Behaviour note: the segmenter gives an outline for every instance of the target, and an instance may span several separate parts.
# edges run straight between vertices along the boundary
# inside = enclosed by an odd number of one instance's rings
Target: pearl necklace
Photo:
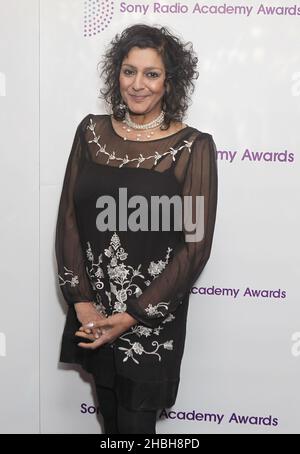
[[[130,117],[128,110],[125,115],[125,119],[123,121],[124,124],[123,129],[127,131],[126,132],[130,133],[134,129],[139,131],[143,130],[147,130],[156,128],[161,125],[164,121],[164,118],[165,114],[162,110],[158,117],[151,121],[151,122],[144,124],[138,124],[132,121]],[[152,137],[153,136],[155,132],[154,131],[150,131],[145,134],[148,139]],[[136,141],[140,141],[142,137],[142,135],[140,132],[136,132]],[[125,135],[122,139],[126,140],[129,138]]]

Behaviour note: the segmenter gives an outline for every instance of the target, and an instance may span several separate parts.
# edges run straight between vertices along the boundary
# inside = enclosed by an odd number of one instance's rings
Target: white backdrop
[[[87,376],[70,367],[58,365],[59,344],[64,322],[65,307],[57,283],[54,253],[54,232],[62,181],[76,126],[86,113],[104,113],[105,109],[98,97],[100,83],[96,67],[106,46],[117,32],[136,22],[166,25],[185,40],[192,41],[199,58],[199,77],[191,106],[185,122],[213,135],[218,151],[219,187],[218,215],[211,258],[191,294],[187,339],[178,399],[174,408],[163,410],[158,427],[158,433],[300,433],[300,399],[298,388],[300,365],[299,247],[300,215],[299,115],[300,111],[300,1],[190,1],[176,2],[62,0],[0,0],[0,63],[1,237],[1,269],[2,303],[0,309],[0,433],[99,433],[94,397]],[[163,12],[173,4],[170,13]]]

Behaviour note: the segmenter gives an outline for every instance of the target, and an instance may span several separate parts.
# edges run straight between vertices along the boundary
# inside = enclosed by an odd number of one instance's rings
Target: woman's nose
[[[133,84],[133,89],[136,90],[140,90],[144,88],[143,75],[141,74],[137,74],[134,79]]]

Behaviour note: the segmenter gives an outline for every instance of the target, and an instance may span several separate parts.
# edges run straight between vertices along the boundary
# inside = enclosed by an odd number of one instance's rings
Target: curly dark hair
[[[104,80],[105,88],[100,90],[100,95],[112,108],[112,112],[115,119],[121,121],[125,115],[124,109],[120,110],[119,105],[122,99],[119,87],[119,78],[122,62],[132,48],[137,47],[142,49],[147,48],[154,48],[161,56],[166,70],[165,86],[168,87],[167,96],[163,95],[163,108],[165,112],[164,126],[160,129],[168,129],[170,125],[171,121],[182,121],[185,113],[190,103],[190,96],[194,91],[194,86],[193,79],[198,79],[199,73],[196,69],[198,61],[191,42],[184,43],[165,26],[161,26],[155,27],[143,24],[136,24],[125,29],[121,34],[117,34],[111,42],[102,59],[97,66],[100,71],[100,77],[105,76]]]

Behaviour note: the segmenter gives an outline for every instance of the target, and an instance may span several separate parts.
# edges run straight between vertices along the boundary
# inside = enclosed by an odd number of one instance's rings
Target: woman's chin
[[[147,110],[144,106],[135,105],[132,105],[128,104],[128,109],[130,114],[143,114],[148,112],[148,108]]]

